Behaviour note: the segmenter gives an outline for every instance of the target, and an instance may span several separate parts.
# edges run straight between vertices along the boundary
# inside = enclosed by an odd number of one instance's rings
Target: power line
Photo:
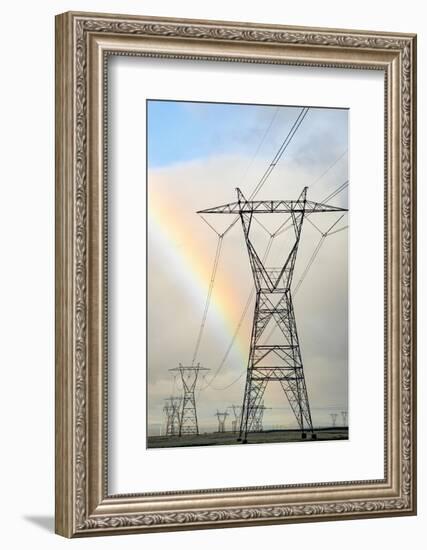
[[[326,232],[323,232],[309,219],[307,214],[306,218],[316,229],[321,235],[317,245],[308,262],[294,290],[294,296],[306,277],[316,258],[327,236],[328,236],[344,229],[344,228],[339,229],[331,233],[331,229],[337,225],[344,215],[340,216],[329,228]],[[240,329],[255,292],[253,288],[249,296],[233,337],[231,342],[227,349],[226,353],[218,368],[207,385],[200,389],[199,392],[210,386],[223,366],[234,344],[234,342]],[[245,367],[235,380],[223,387],[213,387],[213,389],[219,390],[223,390],[227,389],[241,379],[246,369]],[[270,239],[263,259],[263,263],[265,262],[276,234],[270,234]],[[344,189],[348,182],[340,185],[338,189],[331,194],[334,196]],[[272,335],[276,327],[274,326],[272,330],[266,338],[266,342],[268,342]]]
[[[256,196],[263,186],[271,173],[272,172],[291,142],[295,134],[299,128],[307,114],[309,110],[309,107],[304,107],[301,111],[298,116],[285,139],[282,143],[280,147],[272,161],[250,196],[249,195],[249,200],[252,200]]]
[[[329,228],[326,232],[322,232],[309,218],[309,213],[305,217],[316,229],[321,235],[316,247],[311,256],[293,292],[294,297],[297,292],[306,277],[316,258],[326,238],[331,235],[341,231],[349,227],[348,225],[335,231],[331,232],[331,231],[339,222],[344,216],[344,214],[337,219]],[[342,184],[333,192],[328,197],[335,196],[344,189],[348,186],[348,181]],[[274,326],[268,335],[265,341],[267,343],[270,339],[276,328],[276,326]],[[278,236],[277,232],[273,233],[273,237]],[[327,202],[328,198],[326,198],[321,202]],[[282,233],[287,230],[285,229],[278,234]]]
[[[305,106],[301,110],[284,140],[272,160],[270,164],[251,194],[249,199],[253,199],[263,186],[288,147],[297,131],[305,118],[310,108]],[[205,389],[210,385],[217,375],[219,371],[223,366],[234,344],[236,338],[253,297],[254,291],[251,291],[231,343],[227,349],[226,353],[217,370],[207,385],[199,390],[199,392]],[[220,235],[206,219],[202,218],[217,234],[219,238],[224,237],[235,224],[240,216],[236,216],[235,220],[230,224],[224,232]],[[257,154],[269,131],[278,112],[278,107],[267,129],[255,154],[254,159]],[[271,236],[268,245],[268,253],[271,247],[272,241],[274,237],[264,225],[260,221],[255,218],[258,224]],[[193,357],[193,364],[196,358],[203,328],[201,328],[196,346],[196,351]],[[210,297],[208,293],[209,298],[206,303],[209,308]],[[206,314],[203,315],[206,320],[207,311],[205,306]],[[204,320],[202,324],[204,328]],[[252,164],[253,158],[250,165]]]
[[[344,149],[346,150],[327,168],[314,182],[312,182],[309,186],[310,189],[328,173],[344,156],[348,151],[348,149]],[[277,236],[283,233],[292,227],[292,223],[282,231],[281,230],[291,219],[291,217],[288,217],[278,228],[273,234]],[[326,202],[326,198],[321,201],[322,202]]]
[[[312,221],[307,215],[306,217],[307,221],[322,235],[323,235],[323,233],[319,227],[313,222]]]
[[[244,320],[255,293],[255,289],[252,289],[249,295],[242,313],[236,328],[234,332],[230,343],[218,367],[213,374],[211,379],[207,383],[205,386],[199,389],[199,393],[209,387],[215,379],[225,364],[232,349],[239,332]],[[273,240],[271,235],[263,257],[263,262],[265,262],[267,258],[270,251]],[[238,380],[236,378],[235,382]]]
[[[345,150],[328,168],[313,182],[310,186],[310,190],[316,184],[341,160],[348,151],[348,149],[345,149]]]
[[[253,199],[263,186],[289,145],[310,109],[306,107],[301,110],[287,135],[276,154],[251,194],[249,199]],[[233,346],[254,295],[254,288],[250,293],[231,341],[219,366],[208,383],[199,389],[199,393],[211,385],[223,367]],[[196,359],[207,315],[218,262],[214,263],[214,272],[212,277],[198,338],[195,352],[193,356],[193,364]],[[306,276],[318,253],[323,243],[326,236],[322,232],[310,219],[309,221],[317,230],[322,236],[294,292],[296,292]],[[270,250],[274,238],[286,231],[289,227],[281,230],[288,220],[285,221],[273,234],[256,218],[253,219],[270,235],[270,239],[267,248],[263,262],[265,261]],[[274,115],[242,179],[245,177],[264,141],[273,123],[278,111],[277,109]],[[238,215],[222,234],[219,234],[211,224],[203,217],[202,218],[208,226],[212,228],[218,236],[219,240],[217,250],[224,237],[238,220]],[[332,169],[347,152],[346,149],[315,181],[312,185],[316,184],[328,171]],[[348,185],[347,181],[321,202],[325,202],[330,198],[334,197]],[[231,383],[227,385],[224,389],[228,388],[239,380],[245,374],[243,369],[242,373]],[[339,220],[332,225],[333,228]]]
[[[306,116],[310,108],[304,106],[301,110],[288,133],[263,175],[250,195],[248,200],[252,200],[256,196],[263,186],[283,155]],[[230,224],[224,232],[224,235],[229,232],[231,228],[235,225],[239,218],[239,216],[237,216]]]
[[[245,365],[241,372],[236,379],[235,379],[230,383],[225,386],[222,387],[212,386],[211,387],[216,390],[225,390],[232,386],[240,380],[245,373],[247,369]]]
[[[274,237],[273,236],[270,231],[266,228],[264,224],[262,224],[262,222],[255,217],[253,217],[253,219],[264,231],[268,233],[270,237]]]
[[[345,226],[343,226],[343,227],[336,230],[328,234],[328,236],[330,236],[340,232],[348,228],[349,226],[347,225]]]
[[[325,233],[325,236],[329,236],[330,235],[330,231],[335,227],[344,216],[344,214],[338,218],[329,228]]]
[[[222,236],[221,235],[204,217],[200,214],[199,213],[200,218],[215,232],[218,237]]]
[[[307,276],[327,236],[343,230],[344,228],[339,229],[331,233],[330,232],[337,224],[341,220],[344,215],[340,216],[329,228],[324,234],[308,217],[307,213],[306,218],[316,229],[321,235],[319,240],[294,290],[294,296]],[[225,355],[218,368],[213,375],[211,379],[204,387],[200,388],[199,393],[210,386],[224,365],[233,346],[238,333],[242,325],[256,290],[252,289],[244,308],[243,312],[231,341],[226,351]],[[325,202],[339,193],[348,186],[348,180],[342,184],[321,202]],[[270,239],[263,260],[263,264],[266,260],[274,238],[287,230],[285,229],[277,233],[270,234]],[[238,381],[243,375],[244,371],[231,383],[223,388],[213,388],[216,389],[226,389]],[[274,326],[265,341],[268,342],[274,332],[276,327]],[[269,231],[263,226],[267,232]]]
[[[347,180],[333,192],[325,198],[322,202],[326,202],[330,200],[335,197],[335,196],[349,186],[349,181]]]
[[[191,363],[193,367],[196,360],[200,345],[206,321],[210,303],[215,280],[220,257],[223,240],[223,235],[219,235],[217,245],[213,266],[209,287],[201,322],[197,339]]]
[[[294,297],[303,282],[315,260],[327,236],[329,236],[330,232],[337,224],[343,218],[344,214],[343,214],[331,225],[327,231],[323,233],[321,231],[321,237],[319,241],[317,246],[309,260],[304,271],[299,280],[294,290]],[[320,230],[316,226],[316,229]]]
[[[263,135],[261,140],[258,145],[258,146],[247,167],[240,181],[241,184],[245,180],[247,175],[265,140],[276,118],[280,108],[276,107],[275,111]]]
[[[323,244],[325,239],[325,235],[322,235],[319,240],[317,245],[310,258],[296,286],[295,286],[293,294],[295,295],[307,275],[308,272],[313,263],[321,248]]]
[[[307,188],[306,186],[295,201],[255,201],[247,200],[241,191],[237,189],[237,202],[206,209],[202,213],[228,214],[236,212],[241,218],[246,245],[250,258],[250,263],[256,289],[256,298],[245,389],[238,440],[247,444],[247,437],[253,426],[258,408],[262,401],[265,389],[269,382],[279,382],[298,423],[302,439],[306,439],[308,431],[315,440],[303,367],[294,314],[291,306],[282,308],[277,316],[278,307],[271,299],[271,294],[279,294],[279,301],[290,301],[292,277],[305,213],[323,213],[346,210],[342,208],[306,200]],[[295,236],[295,240],[291,249],[279,268],[269,268],[259,257],[250,236],[252,217],[259,212],[265,214],[292,214]],[[275,320],[285,336],[285,343],[268,346],[261,343],[260,338],[270,320]],[[263,362],[266,357],[274,353],[274,366],[267,360],[267,367]],[[269,243],[273,240],[271,236]]]
[[[223,238],[225,235],[231,229],[231,225],[221,234],[201,215],[202,220],[217,234],[218,238],[217,250],[216,252],[212,274],[201,323],[192,359],[192,366],[195,363],[199,349],[205,325],[210,303],[214,283],[219,261]],[[259,151],[268,133],[271,128],[279,110],[278,106],[268,126],[265,131],[263,136],[252,159],[247,168],[242,180],[245,178],[248,171]],[[293,133],[295,133],[303,119],[306,115],[309,108],[305,108],[301,112],[297,119],[296,123],[300,117],[302,112],[307,110]],[[267,228],[257,219],[258,224],[269,234],[271,235]],[[296,124],[295,122],[291,130],[292,131]],[[277,152],[275,157],[276,159],[278,154]],[[283,150],[279,157],[283,154]],[[265,183],[265,179],[262,184],[263,185]],[[292,135],[290,139],[294,136]]]
[[[333,234],[343,230],[348,227],[348,225],[331,233],[331,229],[336,226],[338,222],[342,219],[343,215],[336,220],[325,233],[314,224],[309,218],[309,214],[306,215],[306,220],[310,222],[321,235],[321,237],[313,253],[312,254],[304,271],[294,290],[294,296],[303,282],[307,275],[309,270],[313,264],[323,244],[326,237]],[[342,184],[333,192],[329,196],[322,200],[323,203],[327,202],[329,199],[334,197],[348,186],[348,180]],[[280,235],[288,229],[287,227],[278,233],[277,232],[273,233],[273,237]],[[268,341],[274,331],[275,326],[268,336],[266,341]]]

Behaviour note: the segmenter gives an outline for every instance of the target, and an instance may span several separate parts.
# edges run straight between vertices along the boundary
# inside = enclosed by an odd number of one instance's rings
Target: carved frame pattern
[[[415,343],[415,85],[416,41],[413,35],[280,27],[248,24],[75,13],[57,16],[57,222],[57,355],[56,412],[57,442],[56,531],[67,537],[102,534],[216,527],[411,514],[415,514]],[[369,68],[385,70],[386,79],[386,122],[394,121],[385,142],[386,170],[393,200],[398,202],[396,214],[390,222],[396,236],[391,243],[393,265],[399,280],[399,301],[390,301],[398,333],[399,372],[390,380],[398,397],[397,416],[387,418],[391,424],[385,433],[396,433],[393,458],[386,452],[386,466],[391,458],[399,465],[392,475],[389,469],[385,480],[378,480],[385,494],[370,492],[376,481],[321,484],[289,487],[298,497],[282,504],[269,505],[262,490],[269,489],[270,496],[276,488],[259,488],[259,504],[240,505],[245,491],[256,498],[257,488],[234,489],[226,504],[227,490],[193,492],[195,505],[180,507],[180,498],[188,498],[187,493],[175,493],[177,499],[169,506],[144,508],[142,495],[108,496],[106,489],[105,436],[93,437],[92,422],[103,425],[102,396],[97,396],[92,407],[93,380],[89,383],[91,369],[89,324],[92,306],[90,271],[91,211],[94,207],[89,185],[92,141],[88,127],[91,123],[89,84],[94,42],[104,35],[116,41],[115,55],[144,55],[259,63],[281,63],[327,67]],[[153,50],[138,53],[125,42],[152,38],[160,44]],[[161,40],[176,43],[190,43],[190,51],[174,53],[162,51]],[[232,42],[243,45],[254,52],[240,58],[225,51]],[[341,489],[348,486],[348,498],[322,497],[322,490]],[[307,502],[297,502],[310,487],[317,489],[317,498],[307,497]],[[270,44],[279,53],[269,56],[255,49]],[[106,375],[97,369],[98,390],[101,394]],[[203,44],[215,44],[216,53],[203,54]],[[212,506],[212,500],[217,495],[223,496],[223,506]],[[191,43],[202,48],[202,52],[191,52]],[[353,486],[361,487],[361,494],[350,493]],[[340,54],[337,61],[330,54],[331,50]],[[97,80],[98,91],[106,83]],[[104,57],[112,53],[107,47],[103,52]],[[280,47],[287,47],[282,59]],[[94,448],[88,444],[95,438]]]

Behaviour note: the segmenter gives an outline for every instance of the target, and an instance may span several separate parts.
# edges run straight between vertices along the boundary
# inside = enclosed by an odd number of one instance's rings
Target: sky
[[[254,190],[301,111],[301,107],[242,105],[149,100],[147,104],[148,268],[148,434],[158,434],[164,427],[164,398],[181,393],[180,377],[170,371],[180,363],[191,364],[206,302],[218,240],[216,232],[222,233],[232,220],[228,215],[208,215],[202,220],[196,211],[236,201],[236,186],[248,197]],[[348,410],[348,231],[343,230],[325,238],[313,264],[294,297],[295,312],[313,421],[318,426],[331,424],[330,413]],[[200,431],[211,431],[217,428],[216,412],[242,403],[253,313],[254,299],[250,301],[242,321],[242,315],[254,285],[241,225],[237,222],[223,239],[213,291],[196,360],[208,369],[200,379],[196,396]],[[310,108],[280,160],[256,196],[258,200],[296,199],[304,186],[308,186],[308,199],[320,202],[348,180],[348,110]],[[335,213],[312,215],[313,225],[305,220],[294,275],[295,289],[323,233],[336,221],[335,230],[348,226],[349,215],[338,221],[339,216]],[[279,384],[270,383],[265,394],[264,427],[296,427],[296,422]],[[269,236],[285,219],[275,214],[260,218],[264,228],[257,224],[253,231],[253,239],[261,255],[266,248]],[[266,264],[271,267],[280,266],[290,244],[287,232],[274,239]],[[335,206],[348,207],[348,188],[327,202]],[[226,419],[230,428],[232,414]]]

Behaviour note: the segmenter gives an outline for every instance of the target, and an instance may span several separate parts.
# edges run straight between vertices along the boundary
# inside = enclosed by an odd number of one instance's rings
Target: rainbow
[[[150,185],[148,208],[148,226],[150,233],[160,248],[168,257],[170,264],[174,266],[174,275],[186,291],[196,309],[198,315],[202,316],[202,311],[208,292],[212,266],[210,261],[204,261],[191,252],[201,247],[194,237],[194,230],[179,217],[169,201],[164,200],[164,196],[157,192],[154,185]],[[224,342],[224,353],[230,343],[242,314],[241,303],[235,300],[235,290],[227,282],[227,278],[218,275],[212,295],[208,316],[208,320],[214,320],[221,333],[221,338]],[[235,349],[231,351],[239,362],[239,368],[247,364],[248,345],[247,338],[239,334],[235,341]],[[194,343],[198,335],[194,334]],[[185,247],[181,245],[185,242]]]

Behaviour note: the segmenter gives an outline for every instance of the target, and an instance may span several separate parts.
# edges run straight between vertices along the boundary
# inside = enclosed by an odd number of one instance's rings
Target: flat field
[[[238,434],[231,432],[200,433],[199,435],[171,436],[148,436],[148,448],[158,448],[181,447],[195,446],[218,445],[235,445],[243,443],[237,441]],[[266,443],[274,443],[295,442],[299,441],[306,442],[312,442],[311,434],[307,434],[307,439],[302,439],[300,430],[268,430],[260,432],[253,432],[248,435],[247,444]],[[314,432],[316,437],[315,441],[336,440],[344,440],[348,439],[348,427],[325,428],[315,429]]]

